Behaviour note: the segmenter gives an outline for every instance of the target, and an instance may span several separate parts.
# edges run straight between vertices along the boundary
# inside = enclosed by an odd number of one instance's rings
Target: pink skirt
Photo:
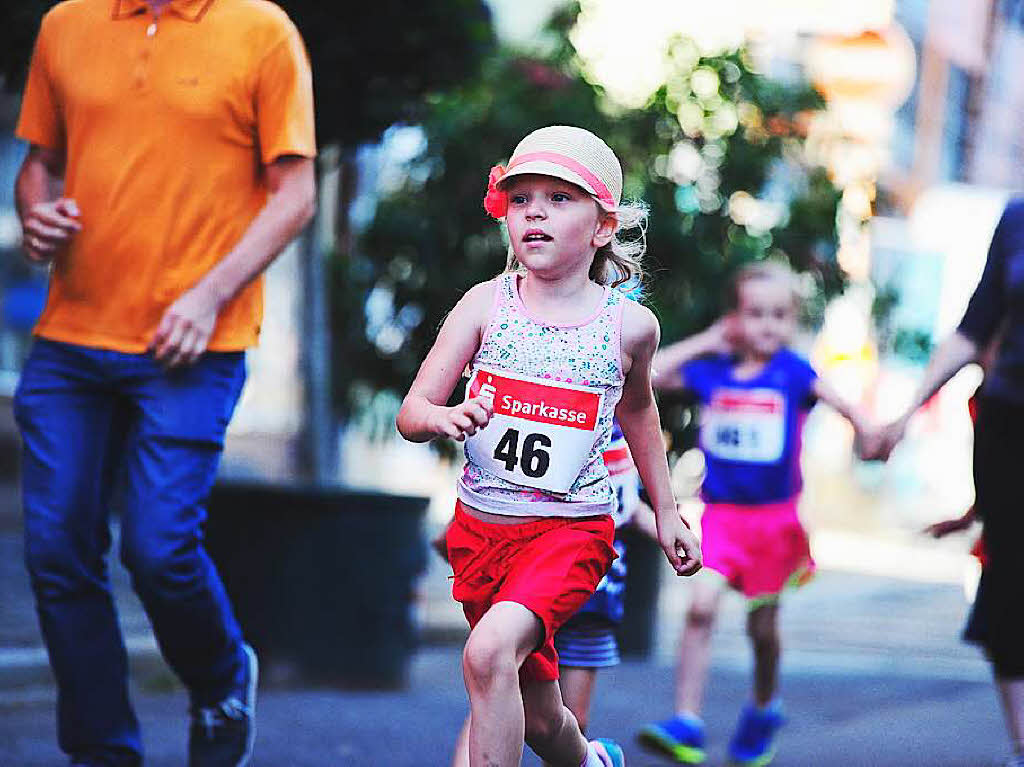
[[[731,587],[743,593],[747,598],[756,602],[775,600],[785,587],[801,585],[807,582],[814,573],[815,565],[811,556],[808,537],[798,517],[796,497],[785,501],[758,505],[707,503],[701,520],[703,561],[705,566],[723,575]]]

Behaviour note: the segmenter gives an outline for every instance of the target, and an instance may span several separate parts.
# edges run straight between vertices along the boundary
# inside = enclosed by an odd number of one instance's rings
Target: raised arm
[[[660,330],[654,315],[647,309],[633,302],[627,302],[624,308],[622,348],[627,371],[622,396],[616,410],[616,415],[655,513],[659,543],[678,575],[691,575],[701,568],[701,556],[698,542],[681,518],[673,495],[661,433],[660,420],[651,384],[651,362],[658,345]]]
[[[705,330],[657,350],[653,357],[651,383],[655,389],[664,391],[681,390],[687,388],[684,376],[681,369],[684,364],[703,355],[720,352],[727,353],[731,351],[732,345],[729,340],[730,334],[731,320],[727,317],[719,320]]]
[[[404,399],[396,420],[397,428],[405,439],[415,442],[424,442],[439,437],[445,436],[460,440],[486,425],[493,411],[493,405],[487,398],[477,397],[451,408],[446,404],[460,377],[479,347],[493,298],[494,282],[490,281],[476,286],[466,293],[445,319],[436,341],[422,364],[408,393]]]

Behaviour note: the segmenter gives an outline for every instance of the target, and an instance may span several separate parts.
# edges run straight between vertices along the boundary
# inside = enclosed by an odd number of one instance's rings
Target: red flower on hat
[[[504,165],[494,165],[490,171],[488,181],[488,189],[483,201],[483,206],[486,212],[494,218],[499,219],[506,216],[508,209],[508,197],[506,192],[498,189],[497,185],[508,171]]]

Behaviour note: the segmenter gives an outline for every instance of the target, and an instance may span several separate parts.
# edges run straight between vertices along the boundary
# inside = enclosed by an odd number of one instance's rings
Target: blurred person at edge
[[[121,518],[121,555],[154,628],[163,656],[191,693],[190,766],[247,764],[253,747],[257,658],[245,642],[218,575],[202,544],[203,500],[212,485],[225,432],[245,379],[245,349],[256,342],[262,317],[262,272],[313,215],[315,151],[311,73],[300,35],[280,7],[261,0],[81,0],[59,3],[46,14],[37,37],[16,133],[31,145],[16,181],[16,201],[28,259],[51,265],[49,294],[13,404],[23,439],[23,496],[27,564],[58,689],[58,740],[74,765],[139,765],[144,757],[139,725],[129,700],[127,659],[107,576],[110,501],[115,495]]]
[[[710,662],[712,628],[726,587],[742,592],[748,603],[747,629],[754,653],[753,700],[745,705],[728,748],[731,764],[764,766],[774,758],[776,736],[785,720],[777,694],[780,647],[777,622],[781,593],[787,586],[804,584],[814,572],[808,538],[796,511],[801,488],[800,457],[804,419],[818,399],[830,405],[851,422],[859,436],[866,429],[864,418],[840,398],[804,359],[787,347],[797,327],[798,299],[795,274],[780,262],[756,262],[743,267],[732,281],[729,312],[709,329],[661,349],[654,359],[656,389],[686,389],[697,396],[702,413],[700,444],[708,467],[700,494],[706,505],[701,523],[706,569],[694,582],[680,647],[676,680],[674,717],[646,725],[638,734],[642,743],[685,764],[701,764],[706,760],[704,723],[700,715]]]
[[[911,416],[965,365],[978,361],[992,342],[996,344],[995,360],[987,371],[977,401],[973,465],[976,512],[983,524],[982,537],[986,560],[983,572],[986,628],[981,642],[991,663],[1002,703],[1014,754],[1009,765],[1024,766],[1024,559],[1018,553],[1024,534],[1024,511],[1021,507],[1019,477],[1024,451],[1024,198],[1008,201],[993,235],[983,273],[957,329],[935,349],[912,401],[900,417],[865,440],[865,457],[886,459],[904,435]]]

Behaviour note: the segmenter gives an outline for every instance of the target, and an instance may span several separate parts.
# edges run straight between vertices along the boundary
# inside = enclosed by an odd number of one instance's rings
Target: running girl
[[[702,543],[708,572],[694,583],[680,648],[676,684],[675,717],[642,728],[640,741],[688,765],[705,762],[705,731],[700,715],[710,662],[711,631],[721,595],[726,585],[742,592],[749,602],[747,628],[754,650],[753,703],[745,706],[728,750],[731,762],[740,765],[767,765],[773,757],[775,737],[784,720],[776,693],[780,651],[777,622],[779,595],[785,585],[803,583],[814,571],[807,536],[796,514],[802,482],[799,463],[802,427],[807,413],[817,398],[823,400],[851,421],[859,435],[863,433],[862,420],[817,375],[808,363],[786,347],[795,332],[798,305],[794,274],[784,265],[763,261],[742,268],[733,284],[730,313],[709,329],[657,352],[654,385],[663,389],[688,389],[698,397],[702,412],[700,443],[707,463],[703,487]]]
[[[419,442],[443,436],[466,441],[466,466],[458,487],[459,499],[446,541],[454,573],[453,596],[461,602],[472,629],[463,654],[464,676],[471,704],[470,762],[473,767],[511,767],[520,763],[524,739],[543,760],[559,767],[621,767],[622,750],[610,741],[586,741],[560,696],[554,632],[585,603],[614,559],[612,511],[616,503],[602,456],[616,414],[656,509],[660,545],[678,574],[691,574],[700,568],[699,544],[683,523],[672,495],[650,380],[650,365],[660,332],[653,314],[610,287],[638,277],[642,243],[619,241],[619,231],[643,223],[641,210],[620,204],[622,177],[619,161],[603,141],[584,129],[553,125],[530,133],[516,148],[507,167],[492,168],[484,207],[494,218],[505,219],[511,248],[505,274],[471,288],[448,315],[403,404],[396,423],[405,438]],[[446,403],[467,364],[471,369],[465,402],[449,408]]]
[[[602,455],[616,496],[616,507],[612,514],[616,532],[614,548],[618,557],[598,585],[595,592],[579,611],[565,622],[553,637],[559,660],[559,687],[564,704],[574,716],[582,733],[587,733],[597,673],[598,669],[616,666],[620,661],[619,649],[615,631],[624,614],[624,597],[626,582],[626,545],[617,533],[622,526],[636,521],[636,528],[657,540],[653,513],[640,497],[639,477],[618,423],[613,425],[612,441]],[[451,767],[469,767],[468,737],[469,717],[457,739]],[[447,562],[446,531],[432,544]]]

